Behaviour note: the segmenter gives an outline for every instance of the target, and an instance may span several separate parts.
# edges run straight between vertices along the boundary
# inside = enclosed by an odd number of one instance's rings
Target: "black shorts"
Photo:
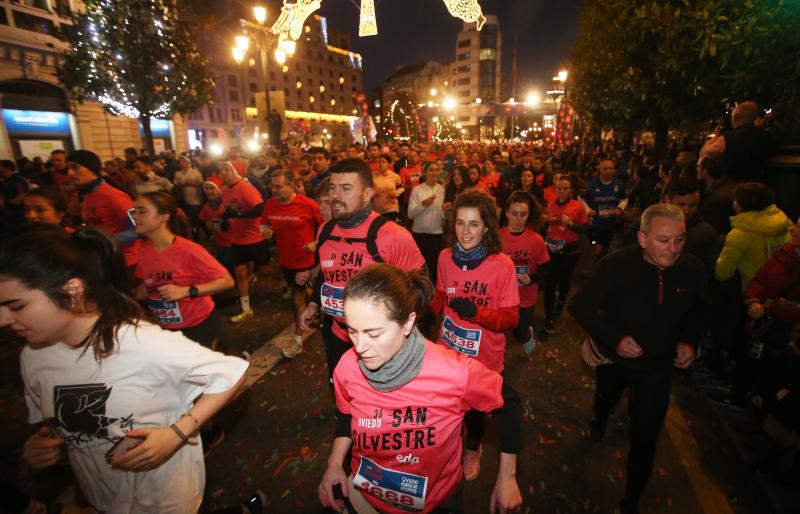
[[[306,285],[298,285],[295,278],[298,273],[308,270],[312,268],[298,269],[292,269],[281,266],[280,268],[285,282],[287,286],[294,289],[298,291],[306,291]]]
[[[198,324],[191,327],[185,327],[175,331],[181,331],[183,335],[207,348],[211,348],[215,340],[219,340],[221,333],[221,327],[219,315],[215,308],[207,318]]]
[[[269,248],[267,241],[265,240],[260,242],[246,245],[239,245],[235,244],[231,245],[233,265],[238,266],[252,262],[257,266],[263,266],[268,264],[270,259]]]
[[[593,227],[591,227],[588,236],[590,241],[593,245],[598,244],[606,248],[609,247],[614,235],[614,230],[604,230]]]

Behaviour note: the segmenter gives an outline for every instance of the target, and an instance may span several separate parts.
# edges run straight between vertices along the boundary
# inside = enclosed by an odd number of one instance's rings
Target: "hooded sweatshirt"
[[[773,252],[789,240],[788,230],[792,225],[792,221],[774,204],[760,211],[747,211],[731,217],[732,228],[726,237],[723,249],[717,260],[715,276],[717,280],[723,281],[732,277],[738,268],[742,282],[742,290],[746,288],[756,273],[768,260]]]

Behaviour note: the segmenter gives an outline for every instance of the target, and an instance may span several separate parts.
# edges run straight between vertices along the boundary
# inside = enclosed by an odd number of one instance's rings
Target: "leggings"
[[[526,343],[532,333],[535,333],[534,326],[534,315],[535,305],[528,307],[519,307],[519,321],[513,332],[516,339],[521,343]]]
[[[504,374],[500,373],[503,377],[502,394],[505,404],[491,413],[498,419],[500,442],[501,453],[518,454],[522,447],[521,428],[521,407],[519,395],[505,379]],[[471,409],[465,414],[464,421],[467,433],[467,450],[478,451],[485,429],[485,413]]]
[[[549,267],[549,271],[546,277],[544,287],[544,300],[545,318],[549,321],[553,320],[556,302],[556,293],[558,289],[559,303],[563,305],[566,300],[570,290],[570,285],[573,273],[581,253],[559,254],[551,254],[551,259]]]

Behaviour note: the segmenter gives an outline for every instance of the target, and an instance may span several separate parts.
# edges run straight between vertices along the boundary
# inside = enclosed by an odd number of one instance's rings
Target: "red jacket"
[[[790,301],[773,302],[767,309],[767,314],[786,321],[795,322],[800,322],[800,305],[796,305],[800,300],[800,255],[797,248],[788,243],[775,252],[764,266],[757,273],[749,284],[744,293],[745,303],[750,303],[755,300],[761,303],[778,298],[782,298]],[[792,302],[798,307],[792,308]]]

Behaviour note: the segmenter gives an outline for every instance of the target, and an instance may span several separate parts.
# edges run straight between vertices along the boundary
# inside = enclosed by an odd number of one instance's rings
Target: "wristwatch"
[[[189,287],[189,289],[188,293],[190,298],[195,298],[199,295],[199,291],[197,287],[193,285]]]

